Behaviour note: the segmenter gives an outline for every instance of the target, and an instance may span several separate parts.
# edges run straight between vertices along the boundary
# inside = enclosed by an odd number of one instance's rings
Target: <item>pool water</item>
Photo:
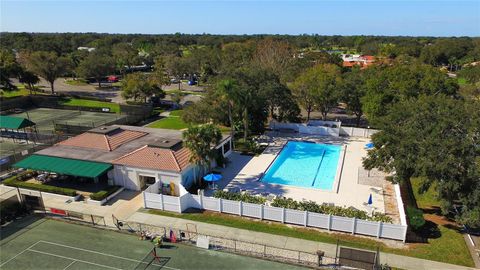
[[[261,181],[268,183],[320,189],[325,190],[332,190],[337,170],[338,163],[340,155],[341,146],[337,145],[332,145],[304,142],[289,141],[284,147],[272,164],[271,164]]]

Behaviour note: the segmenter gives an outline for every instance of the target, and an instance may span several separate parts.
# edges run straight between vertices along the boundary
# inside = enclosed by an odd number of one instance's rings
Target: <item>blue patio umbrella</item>
[[[206,175],[203,178],[204,180],[208,182],[212,182],[213,183],[213,187],[215,190],[216,186],[215,188],[215,182],[220,180],[222,179],[222,175],[218,174],[211,173]]]
[[[218,181],[222,179],[222,175],[218,174],[211,173],[206,175],[202,178],[206,181],[209,182],[214,182]]]
[[[373,203],[372,194],[370,194],[369,197],[368,201],[368,205],[372,205]]]

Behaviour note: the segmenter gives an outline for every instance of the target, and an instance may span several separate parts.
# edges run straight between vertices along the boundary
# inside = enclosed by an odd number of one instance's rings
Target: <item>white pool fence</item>
[[[194,208],[254,218],[304,226],[350,233],[405,241],[407,226],[400,224],[391,224],[380,222],[369,221],[353,218],[336,216],[296,210],[242,202],[185,193],[179,197],[165,195],[147,192],[143,192],[145,208],[156,209],[181,213],[190,208]]]

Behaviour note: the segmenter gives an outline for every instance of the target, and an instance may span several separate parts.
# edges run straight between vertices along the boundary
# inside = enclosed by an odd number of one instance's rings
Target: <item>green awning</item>
[[[29,127],[35,125],[35,123],[25,118],[16,117],[8,116],[0,116],[0,128],[13,129],[21,129],[27,127]]]
[[[54,172],[60,174],[84,177],[88,177],[93,178],[97,177],[101,175],[107,171],[112,168],[112,165],[107,163],[96,162],[56,157],[41,155],[32,155],[13,165],[13,167],[29,169],[43,171]]]

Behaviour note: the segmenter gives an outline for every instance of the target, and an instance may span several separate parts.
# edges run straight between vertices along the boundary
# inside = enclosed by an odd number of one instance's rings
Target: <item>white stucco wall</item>
[[[156,182],[161,181],[162,183],[169,184],[172,182],[178,187],[180,184],[186,188],[188,188],[193,184],[194,174],[194,170],[195,166],[191,165],[184,169],[182,173],[179,173],[167,171],[159,171],[148,169],[125,166],[119,165],[114,165],[114,181],[116,185],[124,186],[126,189],[135,190],[139,191],[141,189],[139,179],[140,175],[146,176],[155,177]],[[197,175],[199,173],[198,168],[196,172]],[[175,192],[180,192],[177,188]]]
[[[187,189],[193,184],[194,176],[199,177],[200,172],[195,165],[190,165],[180,173],[169,171],[163,171],[120,165],[114,165],[114,184],[123,186],[127,189],[139,191],[141,188],[139,178],[140,175],[155,177],[156,182],[161,181],[162,183],[169,184],[172,182],[177,186],[176,190],[176,195],[179,192],[178,187],[180,185]],[[216,147],[217,149],[221,148],[223,153],[223,148],[225,144],[231,144],[231,139],[229,137]],[[224,153],[225,158],[232,153],[231,146],[229,151]],[[216,166],[215,161],[212,162],[212,167]]]
[[[157,183],[159,181],[168,184],[172,182],[177,186],[180,184],[182,178],[180,174],[175,172],[163,171],[158,171],[149,169],[132,167],[119,165],[114,165],[115,184],[118,185],[123,186],[127,189],[139,191],[141,189],[139,179],[140,175],[146,176],[155,177]],[[178,192],[178,190],[175,191]]]

